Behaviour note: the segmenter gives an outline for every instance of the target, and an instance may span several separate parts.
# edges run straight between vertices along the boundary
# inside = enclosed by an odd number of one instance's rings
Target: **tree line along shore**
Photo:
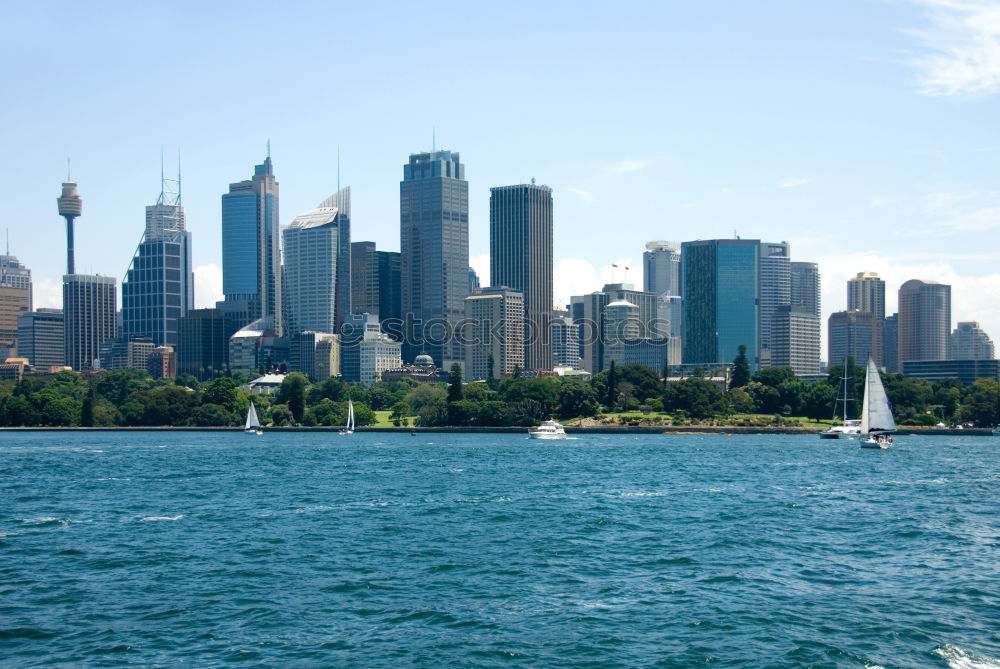
[[[615,426],[644,427],[714,426],[804,428],[819,429],[842,417],[840,397],[844,367],[834,367],[825,381],[801,381],[787,368],[764,368],[752,374],[737,360],[729,387],[724,390],[716,382],[697,374],[666,384],[658,373],[639,365],[614,366],[587,381],[560,377],[524,378],[519,376],[482,382],[464,383],[458,366],[452,368],[448,383],[420,384],[410,380],[364,386],[346,383],[334,377],[312,384],[304,374],[289,373],[273,395],[248,395],[242,388],[251,377],[238,373],[203,383],[189,376],[154,381],[143,370],[127,369],[87,377],[69,371],[0,383],[0,427],[234,427],[242,424],[252,397],[262,424],[275,427],[340,426],[346,422],[348,399],[353,402],[357,427],[528,427],[553,417],[571,426],[598,428]],[[883,380],[899,426],[965,425],[985,428],[1000,425],[1000,383],[985,378],[968,387],[957,380],[927,381],[885,373]],[[848,418],[858,415],[863,394],[864,370],[848,362]]]

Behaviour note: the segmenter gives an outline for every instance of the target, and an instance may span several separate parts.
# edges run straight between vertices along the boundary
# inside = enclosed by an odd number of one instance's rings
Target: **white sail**
[[[888,432],[895,431],[896,426],[886,394],[878,371],[873,361],[869,359],[868,364],[861,418],[861,435],[866,436],[873,432]]]
[[[260,427],[260,423],[252,400],[247,414],[245,426],[245,430],[253,430]]]
[[[348,408],[347,429],[351,431],[355,430],[355,415],[354,410],[353,403],[349,398]]]

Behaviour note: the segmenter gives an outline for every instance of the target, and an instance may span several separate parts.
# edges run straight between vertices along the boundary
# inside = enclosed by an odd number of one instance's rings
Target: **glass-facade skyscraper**
[[[522,184],[490,188],[490,285],[498,287],[506,287],[522,293],[525,307],[524,366],[528,369],[550,370],[553,366],[550,325],[553,302],[553,212],[552,189],[547,186]]]
[[[403,349],[404,360],[411,363],[421,351],[431,355],[438,366],[448,368],[454,363],[464,364],[464,349],[454,332],[464,315],[464,301],[469,292],[468,237],[468,184],[458,152],[435,151],[410,155],[400,186],[401,293],[403,318],[409,321]]]
[[[263,163],[255,166],[254,174],[251,179],[231,184],[228,193],[222,195],[222,261],[224,302],[220,306],[246,324],[261,318],[270,317],[280,333],[282,312],[281,264],[279,234],[279,189],[269,154]]]
[[[898,353],[900,365],[908,361],[935,360],[945,360],[949,358],[949,345],[951,329],[951,286],[930,281],[910,280],[900,286],[898,297]]]
[[[191,242],[191,233],[187,231],[185,210],[181,205],[179,192],[170,192],[165,181],[156,205],[146,206],[146,226],[142,240],[122,283],[122,337],[126,342],[137,337],[148,337],[158,346],[178,346],[178,322],[194,305],[194,289]]]
[[[737,357],[740,345],[745,345],[751,369],[757,369],[759,362],[755,356],[759,348],[759,240],[722,239],[684,242],[682,248],[684,323],[684,363],[701,364],[729,363]]]
[[[286,331],[292,335],[307,331],[337,333],[351,310],[350,281],[351,264],[350,223],[350,188],[346,187],[323,202],[321,206],[297,216],[283,231],[288,326]]]

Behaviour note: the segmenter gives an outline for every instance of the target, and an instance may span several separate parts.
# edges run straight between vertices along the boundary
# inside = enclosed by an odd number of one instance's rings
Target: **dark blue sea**
[[[900,437],[888,451],[860,450],[854,441],[827,441],[804,436],[590,435],[559,442],[532,442],[519,435],[268,433],[260,437],[231,433],[0,433],[0,664],[4,667],[884,667],[1000,668],[1000,437]]]

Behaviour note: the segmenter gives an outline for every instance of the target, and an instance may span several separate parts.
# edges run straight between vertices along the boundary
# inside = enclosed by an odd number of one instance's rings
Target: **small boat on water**
[[[528,432],[530,438],[539,439],[566,439],[566,434],[565,429],[559,422],[551,421],[544,421],[536,428]]]
[[[866,378],[861,420],[861,448],[887,449],[893,442],[891,435],[897,428],[892,414],[891,407],[878,371],[873,361],[869,358]]]
[[[842,425],[834,425],[819,434],[820,439],[838,439],[844,437],[852,438],[860,434],[860,425],[861,421],[858,419],[847,419],[849,396],[848,389],[848,385],[850,378],[847,373],[847,360],[845,360],[843,366],[844,374],[841,380],[840,395],[837,399],[837,402],[842,402],[843,409],[842,414],[844,419]],[[836,405],[835,403],[834,414],[834,420],[836,417]]]
[[[349,435],[354,433],[355,425],[355,414],[352,400],[349,399],[348,404],[348,413],[346,425],[340,429],[339,434],[342,435]]]
[[[244,432],[250,434],[261,435],[262,433],[261,425],[258,418],[255,407],[255,406],[251,400],[245,423]]]

